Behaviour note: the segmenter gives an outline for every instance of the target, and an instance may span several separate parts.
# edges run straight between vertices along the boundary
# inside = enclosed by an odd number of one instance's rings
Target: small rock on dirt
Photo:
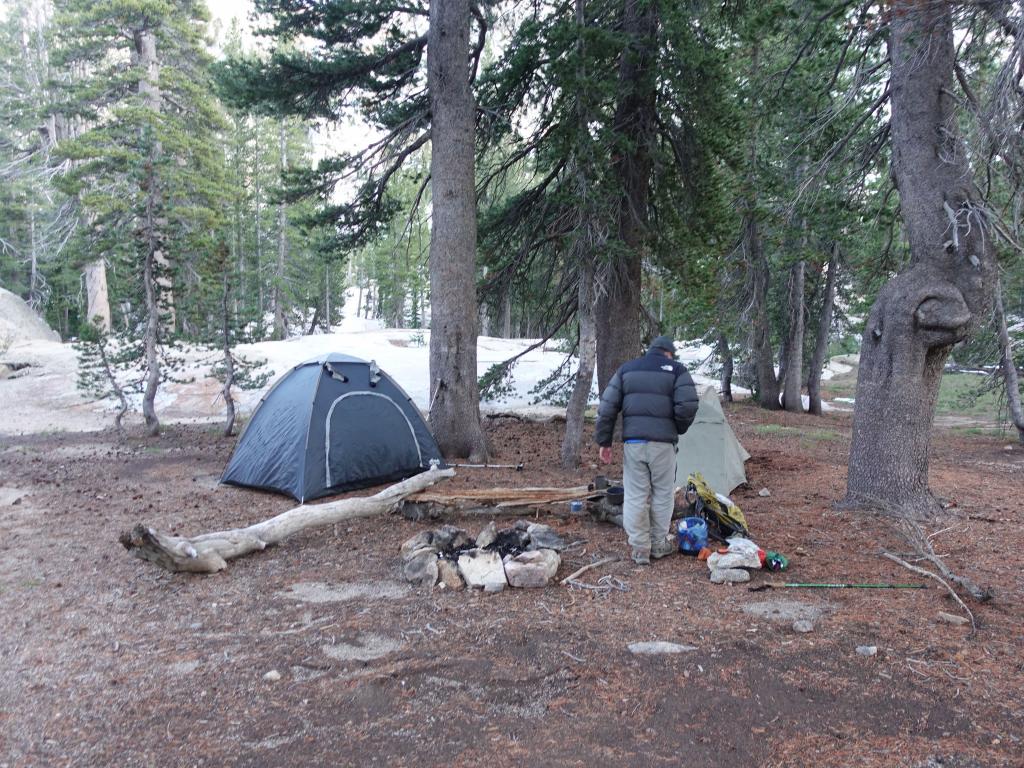
[[[793,630],[798,633],[811,633],[814,629],[814,625],[811,621],[805,620],[797,620],[792,625]]]
[[[282,677],[281,673],[275,669],[267,672],[263,675],[263,680],[270,682],[275,682],[280,681]]]
[[[770,599],[743,604],[740,608],[745,614],[772,621],[791,623],[799,621],[807,621],[813,625],[827,612],[833,608],[832,604],[823,602],[805,602],[800,600],[784,599]]]
[[[956,626],[964,626],[969,624],[969,619],[966,617],[939,611],[938,616],[939,621],[948,624]]]
[[[360,635],[355,643],[340,642],[336,644],[321,646],[323,653],[331,658],[341,661],[369,661],[377,659],[399,650],[403,647],[403,643],[398,640],[374,634]]]
[[[332,584],[321,582],[299,582],[292,584],[285,590],[278,592],[279,596],[308,603],[328,603],[358,600],[398,599],[405,596],[408,590],[406,586],[397,582],[375,580],[371,582],[359,582]]]
[[[698,647],[690,645],[685,645],[663,641],[650,641],[646,642],[635,642],[628,645],[629,651],[636,655],[675,654],[686,652],[697,651]]]
[[[870,645],[862,645],[856,647],[856,653],[863,656],[875,656],[877,653],[877,646]]]
[[[710,578],[711,582],[717,584],[742,583],[750,581],[750,573],[744,569],[738,568],[728,568],[726,569],[716,569],[711,571]]]
[[[771,496],[771,492],[766,487],[759,490],[758,495],[761,497],[769,497]]]
[[[15,505],[20,504],[26,492],[20,489],[11,487],[0,487],[0,506]]]
[[[541,588],[547,585],[556,574],[561,562],[560,556],[553,549],[539,549],[532,551],[528,551],[514,556],[510,555],[505,558],[504,563],[505,574],[510,586],[521,588]]]

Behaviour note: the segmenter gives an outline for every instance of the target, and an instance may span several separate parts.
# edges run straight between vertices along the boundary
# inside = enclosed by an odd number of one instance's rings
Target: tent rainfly
[[[331,354],[301,363],[276,382],[257,406],[222,477],[223,483],[275,491],[289,495],[302,502],[336,493],[408,478],[430,468],[431,460],[445,466],[435,439],[409,396],[375,363],[340,354]]]
[[[717,392],[713,387],[708,387],[701,396],[698,410],[693,423],[686,433],[679,438],[677,460],[677,483],[684,486],[688,475],[700,472],[714,491],[727,495],[737,486],[747,481],[744,463],[751,456],[739,442],[725,417]]]

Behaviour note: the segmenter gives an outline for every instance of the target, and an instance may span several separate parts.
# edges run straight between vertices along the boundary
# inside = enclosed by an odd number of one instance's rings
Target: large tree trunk
[[[280,340],[286,338],[288,334],[287,321],[284,308],[283,293],[283,286],[285,278],[285,266],[288,252],[287,231],[287,211],[283,196],[278,205],[278,236],[277,259],[274,281],[274,288],[272,296],[274,316],[273,339]],[[279,155],[280,163],[279,168],[282,181],[287,170],[287,148],[285,124],[283,118],[279,124]]]
[[[595,277],[593,261],[586,257],[581,269],[579,288],[577,316],[579,324],[579,365],[573,390],[568,403],[566,415],[566,429],[561,451],[561,464],[564,469],[576,469],[579,465],[586,409],[592,388],[597,354],[596,328],[594,314],[595,290]]]
[[[325,334],[331,333],[332,322],[331,291],[330,262],[324,264],[324,313],[322,327]]]
[[[315,332],[316,328],[320,321],[321,309],[319,301],[315,306],[308,330],[306,331],[305,335],[311,335]]]
[[[640,310],[640,259],[624,254],[617,263],[611,265],[600,288],[595,308],[595,320],[597,332],[597,364],[599,388],[603,391],[618,368],[625,362],[636,357],[641,351]]]
[[[147,175],[146,205],[147,209],[146,236],[150,243],[153,262],[152,269],[157,288],[157,305],[162,315],[162,326],[169,333],[173,333],[176,326],[172,270],[165,248],[163,229],[166,225],[163,210],[162,194],[155,168],[162,153],[161,143],[151,135],[151,153]],[[162,110],[162,97],[159,86],[160,67],[156,47],[156,35],[152,30],[144,29],[133,32],[134,50],[139,68],[146,74],[138,81],[138,91],[147,109],[158,115]],[[149,130],[155,133],[155,127],[151,126]]]
[[[774,352],[772,347],[770,319],[768,313],[768,294],[770,282],[770,271],[758,224],[757,205],[757,178],[759,125],[756,119],[750,126],[749,143],[745,184],[747,188],[742,198],[743,210],[742,233],[743,250],[747,267],[752,282],[749,312],[750,332],[748,344],[751,358],[744,367],[753,373],[753,383],[759,405],[765,409],[779,410],[779,382],[775,370]],[[756,82],[759,76],[760,52],[759,43],[755,43],[751,54],[750,77],[751,82]]]
[[[301,505],[262,522],[247,527],[205,534],[190,538],[167,535],[140,524],[120,535],[119,541],[133,556],[153,562],[171,572],[213,573],[226,569],[228,560],[262,550],[306,529],[334,524],[345,520],[382,514],[395,509],[405,497],[422,490],[445,478],[454,476],[454,469],[432,469],[389,487],[373,496],[349,498],[317,505]]]
[[[620,248],[608,270],[596,306],[597,340],[597,361],[599,386],[603,391],[618,367],[641,352],[641,288],[642,256],[647,238],[650,178],[653,165],[651,151],[654,139],[656,111],[656,60],[659,20],[658,5],[655,0],[624,0],[622,28],[625,44],[619,62],[617,103],[613,126],[617,139],[612,164],[615,177],[622,190],[618,214],[617,237]]]
[[[848,477],[847,504],[869,503],[897,507],[909,514],[928,515],[941,509],[928,488],[928,450],[935,405],[944,364],[953,345],[964,339],[991,310],[996,273],[987,220],[972,198],[972,174],[958,132],[952,88],[955,55],[950,4],[943,2],[893,1],[890,26],[892,173],[898,187],[903,221],[911,252],[910,267],[883,287],[869,316],[862,343]]]
[[[29,230],[30,272],[27,302],[32,309],[38,312],[42,309],[42,298],[39,292],[38,238],[37,240],[34,204],[29,203]]]
[[[253,266],[253,275],[255,279],[256,295],[256,328],[260,340],[264,339],[265,325],[265,310],[262,253],[262,213],[261,208],[263,192],[262,179],[262,171],[260,166],[261,152],[259,123],[257,122],[253,134],[254,149],[253,154],[253,200],[254,208],[253,223],[254,245],[253,251],[255,262]]]
[[[431,177],[432,195],[432,227],[429,253],[431,293],[430,372],[431,388],[429,423],[444,456],[469,457],[472,462],[486,462],[487,450],[480,419],[477,379],[477,303],[475,291],[476,207],[474,168],[475,105],[470,87],[469,52],[470,0],[431,0],[428,39],[428,84],[432,121]]]
[[[110,332],[112,325],[112,321],[106,274],[106,262],[101,258],[87,264],[84,270],[84,274],[87,298],[87,320],[105,333]]]
[[[808,381],[809,413],[816,415],[822,415],[821,392],[821,384],[822,370],[825,364],[834,309],[839,246],[837,240],[833,245],[827,268],[826,282],[818,324],[815,348],[809,367]]]
[[[512,303],[510,286],[506,286],[501,299],[500,330],[502,338],[508,339],[512,337]]]
[[[803,413],[802,395],[804,331],[804,304],[805,262],[801,259],[790,268],[789,314],[783,398],[783,404],[786,411],[799,413]]]
[[[771,410],[779,410],[779,382],[776,376],[768,310],[768,293],[770,274],[767,258],[764,252],[753,204],[748,202],[744,233],[749,262],[753,275],[753,290],[751,309],[751,352],[754,363],[758,402],[762,407]]]
[[[146,251],[144,258],[143,281],[147,319],[144,335],[144,354],[146,366],[146,372],[142,406],[146,432],[151,436],[158,435],[160,428],[159,420],[155,410],[155,398],[161,376],[159,350],[160,320],[160,309],[157,297],[157,286],[154,274],[155,254],[158,249],[151,245]],[[147,221],[151,227],[154,216],[151,202],[147,202]],[[154,183],[150,174],[150,184]]]
[[[1013,349],[1006,322],[1003,302],[1001,285],[997,285],[995,297],[995,312],[1001,357],[1001,364],[1006,390],[1009,414],[1014,425],[1018,431],[1020,442],[1024,444],[1024,411],[1022,407],[1018,376],[1014,360]]]
[[[491,314],[486,304],[481,303],[479,309],[480,336],[490,337],[492,335],[491,322]]]
[[[732,382],[734,367],[734,361],[727,337],[723,330],[719,330],[718,337],[718,352],[722,363],[721,382],[722,397],[727,402],[733,402]]]
[[[161,146],[154,136],[150,136],[150,156],[147,161],[143,192],[145,208],[142,229],[144,241],[143,273],[144,291],[147,320],[144,335],[144,351],[146,370],[142,407],[147,435],[153,436],[159,433],[160,425],[155,409],[155,398],[161,378],[159,348],[162,312],[166,311],[164,325],[172,332],[174,327],[173,301],[169,273],[169,264],[164,251],[163,212],[162,193],[156,171],[161,152]],[[156,53],[156,38],[152,30],[135,30],[134,35],[135,53],[139,67],[147,74],[138,82],[138,89],[147,108],[158,115],[161,109],[161,97],[158,85],[159,69]]]
[[[226,407],[225,419],[224,436],[228,437],[232,435],[236,414],[232,391],[235,373],[235,363],[231,347],[231,336],[229,303],[230,293],[230,286],[228,278],[228,270],[225,268],[223,277],[222,300],[221,304],[224,377],[222,392]]]

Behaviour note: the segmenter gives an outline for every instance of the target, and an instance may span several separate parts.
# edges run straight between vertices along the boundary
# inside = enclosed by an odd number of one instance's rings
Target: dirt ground
[[[978,632],[940,622],[938,612],[958,613],[943,590],[780,590],[752,593],[744,586],[712,586],[704,563],[677,555],[643,569],[622,561],[584,578],[613,574],[629,587],[606,595],[559,586],[494,594],[413,590],[400,582],[399,544],[429,524],[391,516],[301,534],[277,547],[230,563],[228,570],[215,576],[173,575],[126,555],[116,537],[138,521],[186,535],[253,522],[293,506],[287,498],[216,485],[234,443],[207,427],[177,427],[154,440],[111,433],[53,434],[0,441],[0,766],[460,766],[468,765],[637,766],[1024,766],[1024,578],[1022,574],[1024,451],[1009,439],[938,429],[933,439],[932,489],[953,503],[953,517],[933,527],[935,547],[952,566],[996,591],[993,602],[973,606]],[[750,483],[735,493],[758,544],[791,557],[790,581],[923,582],[877,553],[899,546],[880,520],[831,508],[844,491],[849,415],[792,416],[735,404],[727,414],[752,457],[747,466]],[[497,459],[526,464],[524,473],[462,469],[452,485],[574,485],[594,477],[596,466],[568,474],[555,469],[562,426],[500,419],[488,425]],[[585,540],[562,563],[561,576],[601,555],[627,554],[620,529],[569,514],[539,515],[571,540]],[[653,639],[696,647],[677,655],[633,656],[627,644]],[[484,518],[451,518],[475,534]],[[813,632],[795,633],[793,618],[811,618]],[[862,645],[877,646],[874,657],[856,653]]]

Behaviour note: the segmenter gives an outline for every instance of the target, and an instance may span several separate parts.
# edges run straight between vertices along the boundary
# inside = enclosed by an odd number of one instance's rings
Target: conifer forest
[[[1024,1],[1002,0],[0,0],[0,668],[0,767],[140,765],[501,765],[1014,766],[1024,761],[1024,575],[1019,554],[1024,516]],[[628,419],[661,417],[629,387],[630,365],[669,344],[662,369],[695,384],[692,412],[665,394],[678,439],[669,559],[637,557]],[[715,531],[729,522],[762,556],[722,575],[714,558],[742,557],[734,537],[689,558],[679,521],[701,518]],[[597,451],[610,413],[611,460]],[[654,517],[656,478],[641,504]],[[477,571],[495,559],[499,584]]]

